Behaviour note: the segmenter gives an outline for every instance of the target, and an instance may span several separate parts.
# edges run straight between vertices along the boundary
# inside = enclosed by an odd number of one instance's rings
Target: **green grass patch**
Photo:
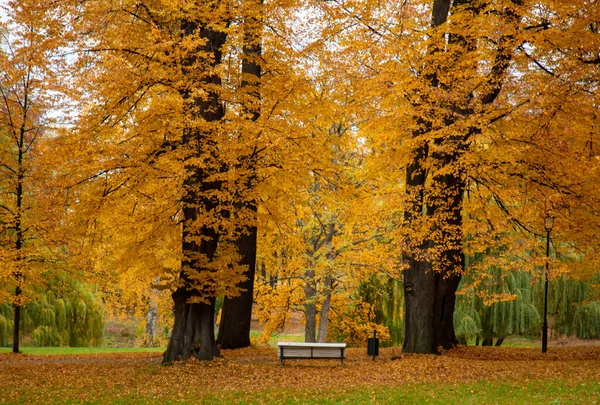
[[[268,344],[273,347],[277,347],[277,342],[281,341],[292,342],[304,342],[304,334],[273,334],[269,339]],[[257,338],[262,333],[258,331],[251,331],[250,336],[253,339]]]
[[[116,353],[128,353],[151,352],[164,352],[166,348],[128,348],[88,347],[21,347],[20,349],[21,353],[33,355],[70,355],[93,354]],[[0,353],[8,353],[12,352],[12,348],[0,348]]]
[[[249,392],[223,392],[207,394],[195,394],[188,392],[175,398],[161,395],[135,396],[122,392],[114,391],[100,394],[96,400],[82,402],[87,404],[225,404],[313,404],[332,405],[341,403],[358,405],[367,404],[436,404],[440,405],[451,404],[515,404],[591,404],[600,403],[600,383],[595,380],[586,380],[575,382],[556,380],[522,382],[508,381],[488,381],[484,380],[476,383],[462,384],[437,384],[427,383],[394,387],[382,387],[345,390],[339,387],[333,387],[329,390],[312,390],[278,389]],[[58,390],[48,397],[49,392],[40,393],[35,390],[24,390],[20,395],[17,403],[31,403],[42,394],[48,404],[59,403],[82,403],[77,397],[77,390]],[[52,392],[52,387],[47,388]]]
[[[332,405],[341,403],[358,405],[363,404],[436,404],[440,405],[451,404],[515,404],[593,404],[600,403],[600,381],[590,380],[574,383],[561,380],[538,381],[525,383],[484,380],[476,383],[466,384],[422,384],[393,387],[381,387],[377,388],[322,391],[276,390],[251,393],[232,393],[205,396],[201,400],[201,404],[308,404]],[[185,401],[186,404],[194,401]]]

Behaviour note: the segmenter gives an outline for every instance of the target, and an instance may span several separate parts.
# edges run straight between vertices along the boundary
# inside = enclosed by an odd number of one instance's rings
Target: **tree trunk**
[[[16,235],[15,246],[15,250],[17,255],[16,260],[17,269],[14,274],[16,284],[15,291],[14,319],[13,328],[13,342],[12,353],[19,353],[20,337],[21,302],[23,275],[21,267],[24,263],[23,252],[24,233],[22,221],[24,192],[23,188],[25,175],[25,171],[23,166],[27,147],[25,143],[25,126],[26,119],[24,119],[19,131],[19,136],[17,144],[18,148],[17,167],[17,178],[15,191],[16,203],[15,211],[16,210],[14,230]],[[25,97],[25,103],[27,103],[27,97]]]
[[[20,297],[21,293],[21,289],[18,285],[15,290],[15,298],[16,302],[14,306],[14,315],[13,332],[13,336],[12,353],[19,353],[20,329],[20,322],[21,306],[19,302]]]
[[[481,324],[482,328],[481,337],[481,346],[492,346],[494,333],[492,319],[491,320],[492,314],[491,307],[484,306],[483,312],[483,316],[481,318]]]
[[[425,252],[430,249],[431,243],[427,241],[421,241],[406,252],[405,262],[408,266],[403,273],[405,317],[405,339],[403,345],[403,352],[414,353],[432,353],[435,349],[436,345],[434,341],[433,324],[434,315],[433,311],[435,288],[434,282],[435,278],[430,262],[425,259]],[[426,177],[425,160],[428,154],[428,145],[422,141],[413,151],[413,157],[406,170],[406,186],[407,206],[404,213],[404,218],[410,228],[418,228],[421,224],[424,205],[424,190]],[[425,131],[429,127],[428,123],[421,120],[421,131]],[[415,137],[420,134],[416,132]]]
[[[156,296],[158,292],[153,288],[150,292],[150,296],[148,300],[148,306],[146,318],[145,337],[145,346],[154,347],[156,340],[156,331],[158,312],[158,302]]]
[[[503,337],[499,337],[501,338],[498,338],[495,344],[495,347],[500,347],[502,344],[505,338]]]
[[[411,258],[410,268],[404,272],[405,292],[406,324],[404,351],[415,353],[437,353],[440,347],[447,349],[457,344],[453,318],[456,301],[456,294],[464,267],[464,258],[462,252],[462,203],[463,181],[458,175],[434,176],[433,186],[444,192],[438,191],[436,197],[430,196],[430,207],[426,210],[429,216],[435,218],[444,218],[444,222],[435,224],[435,229],[439,234],[444,247],[438,247],[434,241],[430,241],[420,249],[431,252],[434,248],[443,249],[438,257],[431,258],[427,261],[421,261]],[[447,157],[442,160],[444,165],[449,164]],[[441,158],[434,154],[434,158]],[[447,246],[453,246],[450,250]]]
[[[209,261],[215,256],[218,240],[218,234],[212,229],[202,225],[200,234],[202,238],[199,244],[193,240],[197,240],[197,233],[190,228],[197,219],[197,207],[191,206],[191,201],[203,201],[208,212],[215,209],[212,204],[196,195],[193,191],[189,190],[183,198],[184,204],[183,244],[184,259],[182,263],[181,277],[183,285],[173,293],[174,309],[175,317],[173,331],[166,351],[163,357],[163,363],[170,363],[177,360],[185,361],[193,356],[201,360],[211,360],[220,354],[216,344],[214,333],[214,322],[215,296],[209,283],[200,285],[193,281],[201,273],[210,272],[210,270],[203,268],[199,261],[204,255]]]
[[[435,299],[435,286],[434,282],[435,276],[429,262],[410,259],[410,267],[404,270],[405,316],[405,338],[403,346],[403,352],[414,353],[432,353],[436,351],[437,344],[434,340],[434,334],[433,327],[434,315],[433,311]]]
[[[253,301],[253,292],[256,264],[257,228],[254,226],[248,229],[248,233],[240,236],[237,241],[238,248],[241,255],[241,264],[248,266],[247,270],[244,274],[246,280],[237,286],[241,289],[240,295],[236,297],[225,297],[222,310],[217,342],[222,349],[233,349],[251,346],[250,337],[251,320]]]
[[[436,346],[448,349],[458,343],[455,334],[453,317],[456,301],[456,293],[464,270],[463,235],[462,229],[463,223],[462,216],[463,198],[465,186],[462,168],[455,168],[451,174],[433,175],[433,184],[438,190],[435,197],[430,198],[433,213],[443,218],[443,223],[439,224],[441,239],[445,245],[440,256],[439,268],[436,272],[435,281],[434,327]],[[452,154],[433,153],[432,157],[445,168],[454,164],[462,152],[461,142],[452,139],[452,143],[456,145],[457,150]]]
[[[180,360],[184,361],[193,356],[202,360],[208,360],[220,356],[220,352],[216,344],[214,337],[214,298],[209,299],[207,303],[190,303],[189,301],[194,295],[193,293],[184,288],[178,288],[173,294],[175,316],[175,320],[171,338],[163,357],[163,363],[170,363],[174,361]]]
[[[145,331],[146,337],[146,346],[150,347],[154,347],[155,343],[156,336],[157,314],[157,306],[150,303],[148,307]]]
[[[331,306],[332,284],[332,280],[331,276],[326,276],[324,280],[324,300],[321,307],[319,323],[319,329],[317,338],[317,342],[322,343],[326,341],[328,325],[328,316]]]
[[[223,172],[225,168],[218,155],[217,138],[218,127],[213,126],[224,117],[225,112],[218,90],[221,86],[221,78],[215,73],[198,72],[197,65],[201,63],[216,67],[221,63],[222,49],[227,34],[209,27],[209,23],[193,18],[182,20],[181,24],[184,37],[198,35],[205,41],[183,58],[183,72],[190,80],[179,91],[183,101],[185,113],[191,124],[183,129],[182,146],[190,153],[185,167],[187,176],[184,181],[182,203],[183,208],[182,249],[183,254],[180,285],[173,294],[175,320],[173,330],[167,349],[163,357],[163,363],[170,363],[177,360],[186,360],[193,356],[201,360],[211,360],[220,354],[216,344],[214,330],[214,318],[216,286],[211,274],[213,270],[206,266],[215,256],[219,240],[219,218],[223,213],[217,212],[220,202],[214,195],[223,187],[220,180],[209,180],[210,176]],[[213,215],[213,223],[197,220],[201,212],[203,217]],[[194,125],[196,120],[213,125]],[[201,88],[204,94],[201,98],[197,93]]]
[[[405,222],[419,240],[410,242],[405,256],[409,268],[404,273],[405,289],[406,335],[403,351],[416,353],[437,352],[438,347],[449,347],[456,343],[453,320],[457,289],[464,266],[464,256],[462,250],[462,212],[465,181],[461,159],[468,147],[471,136],[479,131],[478,127],[467,127],[465,131],[452,134],[443,134],[432,141],[421,139],[423,135],[437,129],[448,128],[459,121],[474,114],[472,92],[445,104],[438,96],[432,101],[424,99],[419,115],[414,116],[419,128],[413,132],[413,138],[416,143],[411,160],[407,166]],[[467,33],[453,34],[448,37],[438,28],[431,37],[427,52],[430,57],[424,67],[422,76],[425,85],[450,95],[460,91],[460,86],[454,85],[455,79],[447,75],[453,65],[444,65],[442,60],[437,54],[445,51],[447,42],[451,42],[461,51],[455,52],[453,58],[470,58],[469,53],[476,50],[477,38]],[[492,104],[499,94],[516,44],[515,35],[510,32],[497,41],[496,55],[490,74],[485,78],[487,87],[478,97],[478,101],[485,106]],[[479,13],[485,11],[482,3],[469,0],[434,0],[432,11],[432,28],[438,27],[447,22],[451,4],[456,8],[456,12]],[[517,27],[519,19],[514,10],[507,8],[501,14],[506,22]],[[512,4],[520,4],[521,0],[512,0]],[[432,143],[431,154],[428,142]],[[424,234],[432,235],[424,237],[418,236]],[[433,176],[428,182],[427,175]],[[427,195],[427,207],[424,199]]]
[[[456,301],[456,294],[461,276],[459,275],[451,275],[444,277],[442,274],[436,273],[436,287],[434,311],[435,315],[434,332],[435,332],[436,352],[438,348],[448,349],[459,343],[455,334],[453,317]]]
[[[305,342],[316,342],[316,287],[314,269],[307,269],[305,273],[305,306]]]
[[[241,259],[241,264],[247,266],[245,273],[245,281],[238,285],[240,289],[240,295],[236,297],[225,297],[223,305],[217,343],[224,349],[234,349],[250,346],[250,336],[254,281],[256,269],[257,237],[257,228],[255,224],[241,231],[236,243]],[[247,93],[248,97],[243,107],[252,122],[256,122],[260,116],[261,108],[260,103],[261,99],[260,88],[261,67],[258,60],[262,54],[261,39],[261,32],[262,24],[256,13],[256,8],[262,6],[262,0],[245,0],[244,5],[244,42],[242,60],[242,75],[241,90]],[[249,172],[245,191],[252,194],[257,177],[256,172],[258,161],[255,147],[251,154],[243,160],[244,169]],[[239,195],[237,197],[241,200],[239,208],[245,208],[245,213],[251,216],[250,222],[256,224],[258,207],[255,199],[244,201],[247,197]],[[256,132],[251,128],[245,131],[244,135],[250,135]]]

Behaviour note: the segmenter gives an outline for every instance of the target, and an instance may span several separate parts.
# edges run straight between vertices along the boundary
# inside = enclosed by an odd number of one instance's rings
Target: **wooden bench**
[[[343,363],[345,356],[346,343],[312,343],[290,342],[278,342],[278,358],[282,366],[285,359],[340,359],[343,365]]]

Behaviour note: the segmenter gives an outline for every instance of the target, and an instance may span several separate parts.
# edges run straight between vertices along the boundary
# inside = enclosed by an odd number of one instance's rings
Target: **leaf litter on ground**
[[[110,402],[118,399],[142,401],[183,400],[236,393],[271,392],[275,390],[305,390],[329,392],[346,392],[353,389],[370,390],[386,387],[408,386],[423,383],[460,384],[494,380],[522,383],[541,380],[560,380],[575,384],[579,381],[600,380],[600,347],[551,347],[546,355],[534,348],[458,347],[438,355],[421,355],[403,354],[399,348],[381,348],[379,357],[374,361],[366,355],[366,349],[348,349],[345,364],[335,360],[310,360],[286,361],[283,367],[279,365],[276,348],[258,347],[223,351],[223,357],[210,362],[192,360],[185,363],[176,363],[171,366],[162,366],[160,353],[120,353],[85,355],[0,355],[0,403],[56,402],[57,398],[68,400]]]

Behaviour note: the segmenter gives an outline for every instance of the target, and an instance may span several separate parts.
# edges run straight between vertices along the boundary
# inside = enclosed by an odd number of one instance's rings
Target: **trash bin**
[[[374,329],[374,333],[372,338],[368,338],[367,341],[367,355],[373,357],[373,360],[375,360],[375,357],[379,355],[379,340],[376,336],[376,332]]]

